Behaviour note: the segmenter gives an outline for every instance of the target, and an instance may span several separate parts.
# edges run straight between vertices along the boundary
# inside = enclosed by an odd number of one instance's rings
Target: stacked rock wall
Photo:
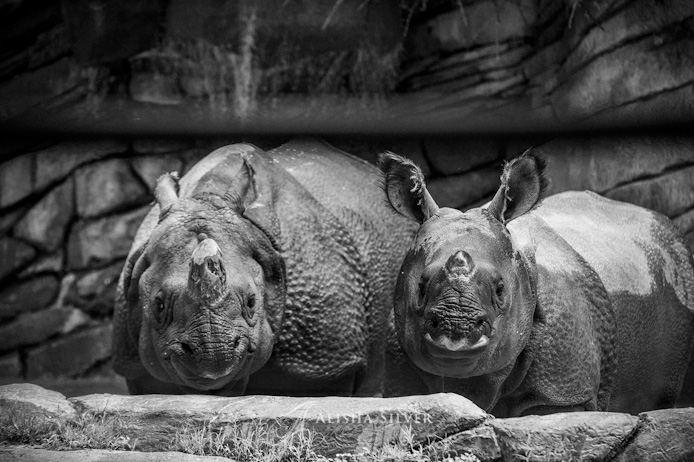
[[[56,377],[74,378],[109,373],[112,310],[116,284],[135,232],[150,205],[155,180],[163,171],[184,171],[215,148],[242,139],[152,139],[130,138],[98,139],[81,138],[42,143],[7,154],[8,158],[0,162],[0,381],[8,382]],[[590,189],[610,197],[651,208],[671,217],[685,235],[691,249],[694,243],[694,138],[632,137],[587,137],[553,139],[536,147],[550,160],[548,169],[553,193],[571,189]],[[530,146],[531,142],[500,138],[427,137],[423,138],[381,138],[333,137],[328,141],[373,163],[379,152],[388,149],[414,159],[426,172],[431,193],[440,205],[466,209],[489,200],[497,189],[503,162]],[[265,150],[281,143],[282,139],[254,140]]]
[[[694,112],[693,96],[694,68],[694,3],[684,0],[665,2],[654,0],[563,1],[533,0],[506,1],[480,0],[465,1],[431,0],[425,11],[414,14],[405,44],[405,60],[400,78],[400,90],[409,93],[424,111],[455,109],[458,116],[513,103],[527,105],[544,120],[571,121],[587,117],[619,123],[640,122],[654,123],[691,117]]]

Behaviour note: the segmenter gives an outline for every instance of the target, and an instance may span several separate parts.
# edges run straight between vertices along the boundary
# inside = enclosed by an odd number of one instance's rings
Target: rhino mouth
[[[229,382],[239,379],[245,372],[250,359],[253,355],[254,349],[249,339],[245,337],[241,337],[238,341],[236,347],[227,353],[234,359],[225,362],[225,364],[220,367],[205,369],[204,366],[200,366],[201,362],[198,358],[192,364],[175,355],[170,358],[170,365],[177,378],[183,385],[200,390],[211,390],[225,386]]]
[[[427,352],[433,357],[443,359],[453,359],[458,360],[475,359],[486,350],[490,342],[489,337],[485,334],[481,335],[474,343],[470,343],[469,338],[464,338],[457,340],[453,340],[447,336],[443,335],[432,337],[431,333],[426,333],[424,337],[424,345]]]

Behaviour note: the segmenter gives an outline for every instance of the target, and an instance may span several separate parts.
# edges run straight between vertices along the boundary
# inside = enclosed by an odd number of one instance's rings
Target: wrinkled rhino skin
[[[421,225],[402,265],[394,301],[395,335],[389,338],[384,396],[457,391],[497,417],[583,410],[596,410],[634,413],[673,405],[679,394],[691,355],[694,330],[694,262],[680,234],[664,216],[633,205],[610,200],[590,192],[566,192],[540,200],[546,188],[543,159],[528,153],[505,165],[501,187],[489,205],[464,212],[438,207],[427,191],[420,169],[409,161],[391,153],[380,158],[387,196],[394,209]]]
[[[243,143],[220,148],[199,161],[180,181],[175,173],[162,175],[155,189],[156,203],[139,228],[119,281],[114,320],[114,370],[126,378],[131,393],[290,394],[374,395],[381,391],[384,362],[384,346],[397,271],[416,227],[391,210],[380,196],[380,177],[376,167],[317,140],[296,140],[267,152]]]

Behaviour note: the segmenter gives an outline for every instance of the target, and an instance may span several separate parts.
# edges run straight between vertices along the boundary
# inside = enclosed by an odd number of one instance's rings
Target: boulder
[[[40,343],[57,334],[66,334],[88,322],[88,318],[80,309],[65,307],[57,307],[33,313],[26,313],[9,323],[0,326],[0,351],[5,351],[28,345]]]
[[[63,243],[67,227],[72,219],[74,210],[73,201],[74,194],[72,178],[69,179],[53,189],[34,205],[17,224],[14,229],[15,236],[26,240],[44,250],[51,252],[57,250]]]
[[[277,431],[284,432],[299,425],[317,433],[314,450],[319,454],[332,457],[337,454],[377,450],[390,442],[404,438],[406,428],[418,442],[434,441],[447,435],[477,426],[489,417],[462,395],[442,394],[393,398],[337,398],[333,397],[307,398],[265,396],[223,397],[196,395],[179,396],[163,395],[129,396],[105,395],[90,395],[70,399],[77,409],[84,411],[97,411],[119,416],[127,431],[137,435],[141,445],[156,444],[168,433],[180,427],[181,420],[220,428],[231,423],[253,422],[258,425],[279,426]]]
[[[31,380],[45,376],[74,376],[85,372],[96,365],[110,358],[111,347],[112,327],[110,323],[83,330],[60,338],[28,351],[26,357],[26,379]]]
[[[94,217],[106,214],[113,211],[126,209],[133,206],[146,203],[150,198],[149,193],[142,183],[134,176],[126,160],[122,159],[112,159],[96,163],[82,168],[75,173],[75,183],[76,208],[80,217]]]
[[[636,430],[639,418],[627,414],[598,412],[578,412],[574,413],[562,413],[543,416],[529,416],[521,418],[496,419],[489,422],[497,434],[504,460],[516,462],[531,460],[553,461],[560,462],[568,460],[610,460],[625,445]]]
[[[4,415],[10,415],[10,413],[22,415],[26,418],[51,418],[68,419],[77,417],[77,413],[72,404],[68,402],[64,395],[55,391],[45,389],[37,385],[26,383],[19,383],[0,386],[0,413]]]
[[[639,415],[639,428],[635,436],[624,450],[615,458],[614,462],[647,461],[685,461],[694,460],[694,429],[692,425],[694,408],[684,408],[682,409],[668,409],[646,412]]]

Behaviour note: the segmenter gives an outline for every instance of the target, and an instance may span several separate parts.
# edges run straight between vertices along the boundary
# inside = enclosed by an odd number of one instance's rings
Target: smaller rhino
[[[528,152],[505,165],[499,190],[488,205],[465,212],[437,206],[426,188],[421,170],[411,161],[388,152],[380,160],[387,197],[393,208],[421,225],[403,263],[395,289],[394,308],[396,338],[389,339],[384,396],[446,392],[458,392],[497,417],[589,410],[634,413],[673,405],[682,387],[694,340],[694,265],[691,255],[675,227],[662,215],[633,205],[610,200],[590,192],[565,192],[539,201],[549,183],[543,175],[545,160]]]

